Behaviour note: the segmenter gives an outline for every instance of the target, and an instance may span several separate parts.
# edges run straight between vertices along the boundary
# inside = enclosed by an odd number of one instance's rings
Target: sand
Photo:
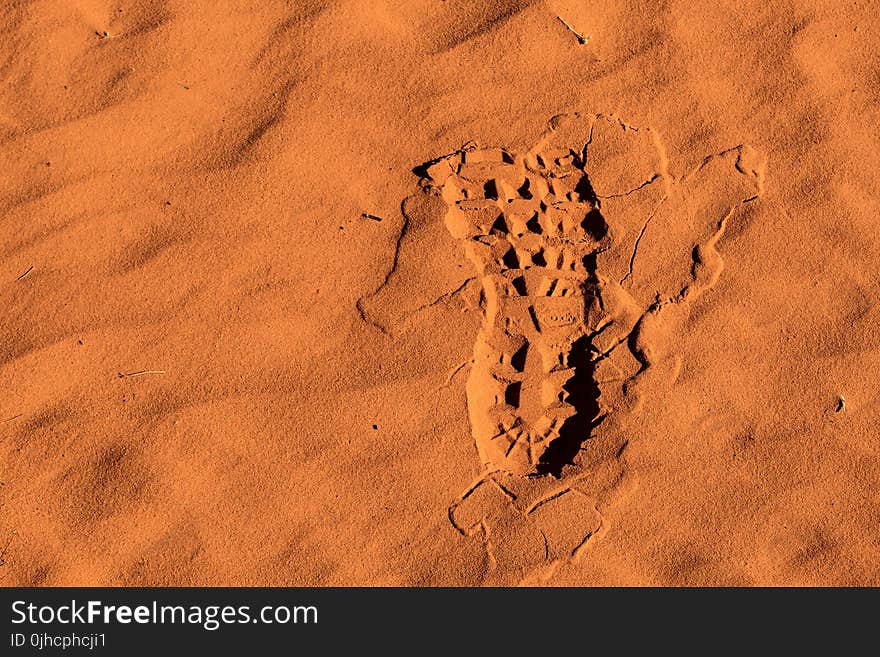
[[[880,313],[878,28],[871,2],[640,2],[636,0],[230,2],[37,0],[11,3],[0,19],[3,84],[0,90],[0,585],[879,585]]]

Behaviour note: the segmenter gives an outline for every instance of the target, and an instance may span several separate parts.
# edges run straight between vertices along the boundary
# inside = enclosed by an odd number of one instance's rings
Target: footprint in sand
[[[464,535],[481,535],[496,571],[525,575],[540,565],[574,558],[602,524],[596,500],[579,490],[577,482],[589,476],[580,461],[585,442],[610,415],[630,412],[638,400],[635,382],[663,359],[665,340],[692,300],[714,285],[724,264],[715,248],[736,208],[758,196],[763,178],[754,153],[744,145],[707,158],[680,180],[669,174],[666,155],[654,130],[629,127],[614,116],[574,115],[555,117],[543,138],[524,154],[502,149],[464,149],[422,165],[424,189],[446,201],[445,226],[460,241],[483,287],[483,322],[474,346],[473,363],[466,387],[471,431],[486,474],[450,507],[450,520]]]

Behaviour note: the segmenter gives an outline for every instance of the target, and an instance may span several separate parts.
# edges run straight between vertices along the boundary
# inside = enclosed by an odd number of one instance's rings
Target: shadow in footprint
[[[592,360],[591,336],[585,335],[574,342],[567,358],[567,365],[573,368],[573,375],[563,387],[567,395],[566,400],[575,409],[575,413],[566,420],[560,429],[559,437],[553,441],[543,455],[537,467],[537,474],[542,475],[550,474],[559,478],[564,467],[572,463],[582,445],[590,436],[592,430],[602,419],[599,415],[600,406],[598,400],[600,396],[600,389],[595,380],[595,372],[596,362]]]

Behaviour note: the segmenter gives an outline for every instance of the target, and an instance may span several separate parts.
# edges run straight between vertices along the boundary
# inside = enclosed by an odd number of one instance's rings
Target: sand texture
[[[10,0],[0,16],[0,545],[0,585],[880,585],[880,32],[873,3],[808,0],[717,2],[609,0],[351,0],[268,2]]]

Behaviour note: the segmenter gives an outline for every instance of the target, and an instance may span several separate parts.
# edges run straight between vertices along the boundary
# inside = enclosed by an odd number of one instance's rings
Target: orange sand
[[[0,585],[424,585],[535,584],[880,585],[878,398],[880,300],[878,26],[871,2],[660,2],[595,0],[241,2],[38,0],[12,3],[2,14],[0,113],[0,365]],[[513,372],[516,393],[496,391],[494,339],[552,351],[548,330],[492,329],[491,322],[520,312],[502,304],[493,316],[493,284],[478,268],[505,255],[467,256],[476,234],[494,245],[522,227],[476,228],[450,215],[461,198],[519,204],[523,177],[533,176],[531,201],[598,207],[610,229],[595,238],[598,265],[576,272],[586,304],[553,319],[585,336],[609,321],[614,340],[560,351],[598,371],[580,380],[575,450],[541,473],[539,442],[516,443],[534,454],[496,451],[492,405],[501,393],[514,419],[544,413],[541,360]],[[446,182],[467,158],[490,161],[472,180]],[[594,188],[587,194],[558,189],[583,175]],[[518,274],[523,254],[500,265]],[[551,244],[547,224],[533,243]],[[576,227],[580,247],[593,238]]]

